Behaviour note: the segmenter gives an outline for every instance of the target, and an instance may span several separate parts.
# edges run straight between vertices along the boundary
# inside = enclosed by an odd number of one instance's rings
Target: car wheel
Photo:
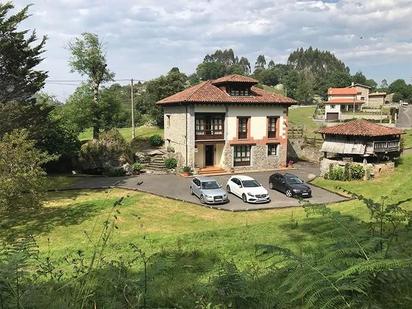
[[[193,195],[194,195],[194,193],[192,187],[190,187],[190,194]]]
[[[231,190],[229,185],[227,185],[226,188],[227,192],[230,193],[231,193]]]
[[[201,203],[204,204],[205,204],[205,200],[203,195],[201,195],[200,198]]]
[[[287,197],[292,197],[293,195],[292,191],[289,189],[288,190],[287,189],[285,193]]]
[[[242,197],[243,202],[247,203],[247,198],[245,194],[243,194]]]

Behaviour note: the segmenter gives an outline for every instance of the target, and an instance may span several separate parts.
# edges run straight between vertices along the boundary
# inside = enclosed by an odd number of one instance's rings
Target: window
[[[330,105],[331,109],[335,109],[335,105]]]
[[[276,126],[278,118],[276,117],[268,117],[268,138],[275,138],[276,136]]]
[[[249,96],[250,94],[249,88],[230,88],[229,93],[232,96]]]
[[[194,184],[199,187],[200,185],[200,181],[196,178],[194,178],[193,181]]]
[[[166,123],[167,127],[170,127],[170,115],[166,115]]]
[[[205,122],[203,118],[197,118],[195,122],[195,125],[196,135],[204,135],[205,133]]]
[[[278,149],[278,144],[270,144],[266,145],[268,146],[268,155],[277,155]]]
[[[201,136],[205,137],[210,136],[223,136],[224,132],[224,120],[223,116],[219,115],[202,115],[198,116],[198,114],[195,119],[195,132],[196,136]]]
[[[248,135],[248,127],[249,117],[239,117],[238,120],[238,139],[247,139]]]
[[[249,145],[238,145],[234,146],[234,166],[249,166],[250,164],[251,150],[251,146]]]

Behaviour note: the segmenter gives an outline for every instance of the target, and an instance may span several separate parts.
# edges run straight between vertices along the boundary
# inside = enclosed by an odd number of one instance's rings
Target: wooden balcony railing
[[[205,129],[207,130],[197,130],[195,133],[195,140],[207,140],[224,139],[224,131],[222,130],[209,130]]]
[[[400,151],[400,141],[396,140],[392,141],[375,141],[374,144],[374,152],[393,152]]]

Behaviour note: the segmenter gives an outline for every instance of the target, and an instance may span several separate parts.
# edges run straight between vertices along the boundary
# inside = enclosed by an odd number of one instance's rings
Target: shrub
[[[192,173],[192,170],[190,166],[185,166],[182,168],[182,172],[187,173]]]
[[[162,146],[164,142],[163,138],[161,136],[157,134],[153,135],[149,137],[149,142],[151,146],[156,147]]]
[[[355,164],[351,164],[347,163],[344,167],[337,165],[333,165],[332,163],[329,167],[329,171],[325,174],[324,178],[326,179],[342,181],[358,180],[363,179],[363,178],[365,174],[365,170],[362,165]]]
[[[168,169],[172,169],[176,168],[177,164],[177,160],[174,158],[168,158],[164,160],[165,167]]]
[[[132,168],[133,172],[138,173],[140,173],[144,167],[144,165],[139,162],[135,162],[132,166]]]
[[[352,179],[363,179],[363,178],[365,175],[365,169],[360,165],[352,165],[351,168],[351,173]]]
[[[25,130],[16,130],[5,134],[0,140],[0,211],[4,209],[9,209],[22,207],[33,208],[41,205],[42,203],[47,184],[45,179],[46,174],[42,167],[46,163],[57,158],[35,148],[35,141],[28,139],[28,132]]]

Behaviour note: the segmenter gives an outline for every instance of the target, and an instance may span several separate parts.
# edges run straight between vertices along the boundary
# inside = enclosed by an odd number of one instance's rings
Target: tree
[[[17,29],[22,22],[28,18],[28,12],[29,6],[24,7],[23,9],[15,14],[10,15],[10,11],[15,7],[10,2],[3,4],[0,3],[0,92],[0,104],[5,104],[12,101],[23,103],[23,102],[34,101],[33,95],[40,90],[44,85],[47,73],[43,71],[34,69],[43,59],[41,56],[44,51],[44,47],[46,40],[45,36],[36,45],[37,37],[34,30],[30,34],[28,30],[17,31]]]
[[[330,87],[336,87],[330,78],[333,73],[336,76],[346,76],[344,79],[350,78],[349,72],[349,68],[333,54],[328,51],[321,51],[310,47],[305,50],[302,48],[298,49],[290,54],[288,58],[288,64],[290,69],[298,71],[299,73],[303,73],[307,76],[311,75],[313,79],[313,90],[315,94],[326,96],[327,90]]]
[[[77,38],[72,42],[69,43],[69,48],[72,54],[70,65],[73,72],[75,71],[83,76],[87,76],[89,78],[89,82],[93,91],[93,103],[91,107],[92,113],[93,134],[93,138],[97,140],[100,129],[99,108],[99,88],[102,83],[113,80],[114,74],[108,70],[103,46],[96,34],[88,33],[83,33],[81,38]]]
[[[270,60],[268,64],[268,69],[271,69],[275,67],[275,64],[273,60]]]
[[[312,103],[313,99],[313,83],[312,78],[309,74],[309,76],[305,76],[305,74],[299,74],[298,78],[298,82],[296,92],[295,98],[299,101],[304,104],[308,104]]]
[[[365,75],[361,72],[360,71],[353,75],[352,78],[352,82],[368,86],[374,89],[375,87],[376,89],[377,83],[372,79],[367,79]]]
[[[23,207],[30,208],[41,206],[43,195],[46,189],[45,180],[45,173],[41,166],[55,158],[35,148],[35,141],[29,139],[27,131],[21,130],[5,134],[0,141],[0,210],[6,209],[9,210]]]
[[[230,74],[235,74],[246,75],[250,74],[251,68],[249,60],[247,58],[243,57],[240,58],[235,55],[232,49],[228,49],[226,50],[216,50],[213,54],[209,54],[205,56],[203,62],[197,66],[196,72],[198,77],[202,80],[207,80],[214,79]]]
[[[29,139],[34,141],[36,148],[56,155],[70,155],[78,151],[78,142],[77,137],[64,127],[59,120],[54,118],[54,113],[59,104],[57,100],[45,94],[39,93],[47,76],[46,72],[36,69],[37,65],[43,60],[41,56],[44,50],[45,36],[40,42],[36,44],[37,39],[34,30],[30,34],[28,30],[17,31],[21,24],[28,16],[28,6],[14,15],[9,12],[13,7],[10,3],[0,4],[0,125],[0,138],[13,131],[26,129]]]
[[[137,115],[150,115],[157,125],[163,126],[163,111],[161,107],[155,105],[156,102],[166,97],[174,94],[185,89],[188,84],[188,80],[186,75],[182,73],[177,68],[169,71],[167,75],[163,75],[158,78],[154,79],[143,84],[140,88],[135,90],[141,93],[136,95],[136,102]]]
[[[255,72],[256,70],[265,69],[266,65],[266,60],[264,55],[259,55],[256,60],[255,65]]]

